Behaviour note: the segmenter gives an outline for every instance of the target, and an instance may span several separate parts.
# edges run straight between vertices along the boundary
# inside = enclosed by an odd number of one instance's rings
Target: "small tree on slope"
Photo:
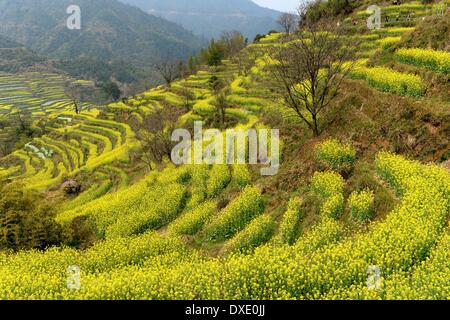
[[[320,135],[319,116],[338,95],[343,81],[354,65],[354,59],[355,43],[352,44],[339,35],[339,31],[331,33],[329,28],[320,28],[316,25],[310,25],[303,28],[289,38],[289,42],[281,44],[273,56],[274,60],[268,62],[270,74],[275,82],[275,89],[283,98],[285,107],[292,109],[295,113],[312,131],[315,137]]]

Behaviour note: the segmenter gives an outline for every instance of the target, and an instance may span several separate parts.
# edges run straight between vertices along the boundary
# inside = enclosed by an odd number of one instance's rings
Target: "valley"
[[[439,16],[435,9],[443,3],[423,4],[418,1],[405,1],[400,5],[381,5],[384,24],[380,29],[368,30],[366,4],[333,18],[333,31],[313,30],[289,34],[278,32],[267,33],[234,54],[214,60],[219,40],[203,51],[207,58],[191,65],[188,72],[174,80],[106,104],[83,102],[76,108],[66,89],[70,84],[90,84],[60,73],[26,71],[0,74],[0,142],[6,147],[8,135],[28,119],[32,134],[22,129],[21,136],[0,159],[0,248],[0,299],[101,300],[380,300],[447,300],[450,293],[450,171],[444,165],[450,158],[450,33],[427,37],[437,26],[448,31],[449,9]],[[259,174],[265,160],[258,157],[258,164],[174,164],[170,159],[172,131],[183,128],[194,136],[194,123],[216,130],[222,138],[230,129],[259,131],[280,129],[280,166],[277,174],[266,176]],[[316,69],[318,79],[340,79],[339,88],[320,114],[309,113],[316,99],[304,94],[313,84],[304,79],[293,86],[286,85],[291,65],[281,66],[292,59],[291,48],[316,50],[322,39],[343,41],[355,53],[352,58],[329,62]],[[173,52],[193,52],[194,35],[189,35]],[[26,207],[46,224],[23,219],[23,228],[14,223],[26,212]],[[300,110],[289,106],[296,98],[302,101]],[[394,19],[406,16],[413,11],[415,19]],[[285,75],[284,82],[277,79],[277,70]],[[144,49],[134,56],[150,56]],[[73,279],[72,268],[82,271]],[[79,286],[68,286],[69,280]]]

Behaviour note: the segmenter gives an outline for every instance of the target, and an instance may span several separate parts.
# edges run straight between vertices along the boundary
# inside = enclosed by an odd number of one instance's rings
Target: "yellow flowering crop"
[[[343,165],[353,165],[356,159],[356,150],[349,144],[342,144],[338,141],[334,139],[329,139],[322,142],[316,146],[316,154],[318,159],[329,165],[331,169],[336,170]]]
[[[361,222],[365,222],[372,218],[374,211],[373,205],[374,201],[374,195],[373,191],[368,190],[364,190],[360,192],[353,192],[350,196],[348,201],[352,218]]]
[[[297,239],[300,233],[300,221],[302,217],[301,208],[302,201],[299,197],[295,197],[290,199],[287,209],[280,224],[279,237],[282,243],[292,245]]]
[[[424,67],[434,71],[439,72],[446,74],[450,74],[450,52],[428,49],[414,48],[410,49],[406,48],[402,48],[397,50],[395,54],[398,60],[403,63],[415,65],[420,67]]]

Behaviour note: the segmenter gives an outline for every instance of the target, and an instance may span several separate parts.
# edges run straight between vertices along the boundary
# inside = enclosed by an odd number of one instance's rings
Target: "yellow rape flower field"
[[[341,12],[332,0],[310,8],[305,21],[333,14],[332,31],[273,30],[250,40],[235,32],[235,41],[242,42],[238,50],[222,38],[186,61],[176,61],[177,77],[152,89],[148,83],[139,83],[139,93],[121,82],[119,98],[104,103],[78,102],[66,89],[72,85],[100,87],[91,79],[75,79],[57,72],[17,71],[0,72],[0,300],[449,300],[450,296],[450,55],[447,45],[432,42],[441,35],[428,30],[428,22],[445,29],[449,12],[441,10],[450,2],[404,1],[400,4],[381,3],[381,27],[367,30],[367,2]],[[321,58],[326,52],[310,46],[324,45],[323,39],[354,45],[352,57],[343,55],[344,45],[327,49],[334,59]],[[310,56],[320,56],[310,67],[302,49]],[[432,35],[425,40],[418,34],[425,29]],[[158,72],[148,65],[139,72]]]

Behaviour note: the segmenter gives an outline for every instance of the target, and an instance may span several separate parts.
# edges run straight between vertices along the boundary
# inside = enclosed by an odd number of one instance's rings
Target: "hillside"
[[[16,74],[15,78],[28,78],[29,73],[41,72],[43,74],[53,74],[62,77],[70,77],[82,79],[90,79],[99,82],[109,79],[114,79],[120,83],[127,84],[133,84],[133,88],[138,88],[143,85],[139,83],[145,80],[158,83],[159,79],[149,67],[139,71],[134,67],[132,63],[126,63],[119,60],[109,61],[91,56],[74,59],[52,59],[29,49],[23,45],[0,35],[0,72]]]
[[[0,35],[7,36],[39,54],[54,59],[63,60],[61,68],[71,70],[73,65],[81,68],[87,61],[91,61],[90,65],[109,70],[116,78],[126,71],[118,70],[117,66],[122,64],[124,69],[128,66],[138,66],[140,70],[145,69],[148,77],[151,71],[147,68],[163,57],[167,59],[184,59],[198,50],[204,42],[181,27],[164,19],[149,15],[134,7],[128,6],[113,0],[99,0],[95,1],[83,0],[77,2],[82,11],[82,30],[69,30],[66,26],[67,17],[66,8],[73,2],[69,0],[20,0],[16,1],[0,0]],[[124,82],[132,82],[137,81],[131,76],[122,76]],[[142,73],[133,77],[146,77]],[[96,77],[88,72],[87,76]]]
[[[2,36],[0,36],[0,48],[5,49],[13,49],[22,47],[24,46],[6,37]]]
[[[435,4],[427,6],[411,0],[401,5],[383,6],[384,12],[394,16],[414,11],[416,20],[406,18],[373,30],[365,28],[366,7],[360,7],[340,21],[344,33],[319,31],[318,35],[355,43],[357,60],[347,74],[337,68],[343,87],[319,116],[320,131],[314,133],[288,105],[279,89],[284,83],[270,72],[283,63],[278,53],[300,45],[296,34],[271,33],[217,65],[195,65],[195,71],[183,78],[105,106],[86,105],[78,114],[60,88],[62,79],[54,75],[28,74],[26,77],[0,73],[0,131],[8,128],[5,119],[18,117],[20,106],[32,113],[34,126],[45,124],[42,136],[33,136],[0,160],[0,267],[0,298],[9,299],[277,300],[406,300],[447,300],[450,292],[450,172],[445,164],[450,158],[450,52],[438,36],[423,42],[421,34],[449,21],[450,8],[442,15],[435,14]],[[176,128],[192,133],[196,122],[213,131],[210,135],[223,138],[227,129],[253,130],[260,144],[266,130],[279,129],[281,162],[276,175],[263,176],[260,171],[275,154],[275,131],[270,131],[270,152],[258,154],[256,164],[174,164],[166,140]],[[206,151],[209,142],[196,139],[183,155],[197,152],[200,145]],[[317,35],[308,31],[305,46],[311,45]],[[219,156],[228,146],[222,145],[209,153]],[[309,83],[303,79],[290,89]],[[321,63],[318,74],[327,72]]]
[[[10,1],[2,0],[0,4],[0,18],[2,22],[0,33],[40,53],[56,58],[77,58],[84,55],[91,55],[108,60],[119,59],[147,64],[161,57],[174,58],[182,58],[195,51],[201,44],[200,40],[185,30],[174,24],[153,16],[146,14],[140,10],[122,4],[114,0],[80,1],[79,5],[82,9],[83,24],[80,31],[72,31],[66,28],[66,20],[68,16],[65,11],[72,1],[42,0],[37,1],[29,0]]]
[[[22,45],[14,41],[0,35],[0,72],[16,73],[25,70],[29,68],[36,68],[43,67],[48,69],[49,61],[45,58],[29,50]]]
[[[250,39],[254,38],[256,34],[263,34],[280,27],[276,24],[276,20],[281,13],[271,9],[263,8],[259,6],[250,0],[173,0],[169,1],[161,0],[119,0],[138,7],[147,12],[174,22],[179,24],[198,35],[206,38],[219,37],[223,31],[238,30]]]

